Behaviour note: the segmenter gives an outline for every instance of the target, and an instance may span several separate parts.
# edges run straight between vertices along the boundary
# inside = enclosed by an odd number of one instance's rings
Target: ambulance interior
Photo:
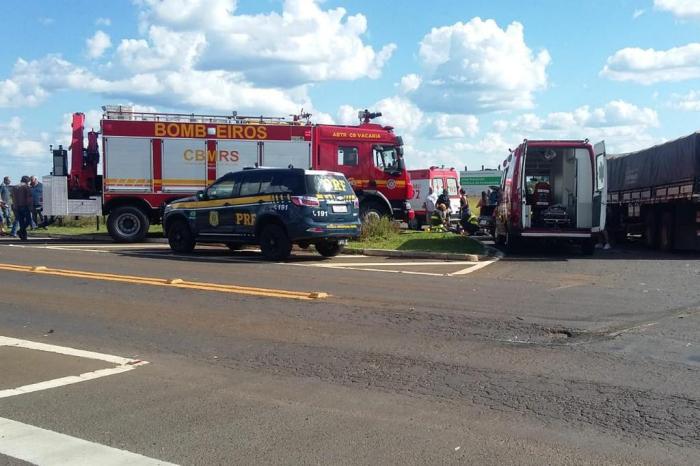
[[[523,218],[525,227],[548,229],[586,228],[592,227],[592,169],[589,150],[582,148],[545,147],[528,147],[524,165],[524,184],[523,188],[526,193],[526,201]]]

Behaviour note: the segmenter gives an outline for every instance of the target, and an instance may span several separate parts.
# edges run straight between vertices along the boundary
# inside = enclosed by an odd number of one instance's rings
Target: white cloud
[[[672,99],[671,106],[676,109],[686,111],[700,112],[700,92],[696,91],[691,91],[684,95],[674,94],[672,95]]]
[[[155,71],[131,75],[124,78],[108,79],[100,77],[85,68],[77,66],[57,55],[50,55],[41,59],[30,61],[18,60],[9,79],[0,82],[0,107],[37,105],[54,91],[66,89],[95,93],[107,97],[137,101],[142,104],[203,110],[237,110],[243,113],[284,115],[296,113],[302,107],[313,110],[305,88],[283,89],[257,87],[250,83],[240,74],[220,70],[200,71],[191,69]]]
[[[654,0],[654,6],[656,9],[669,12],[680,18],[700,18],[700,2],[697,0]]]
[[[475,136],[479,131],[479,121],[477,117],[473,115],[460,115],[438,114],[431,118],[432,127],[434,131],[433,137],[440,139],[447,138],[462,138]]]
[[[116,50],[122,64],[127,68],[135,72],[162,69],[192,68],[206,43],[205,37],[202,33],[190,32],[174,32],[160,26],[150,26],[148,33],[148,40],[140,39],[123,39]]]
[[[97,30],[94,35],[86,40],[86,53],[89,58],[94,59],[98,58],[102,56],[106,50],[112,46],[110,36],[103,31]]]
[[[198,66],[204,70],[218,69],[242,72],[248,81],[265,86],[294,87],[301,84],[331,80],[353,80],[361,78],[378,78],[383,67],[396,48],[395,44],[384,45],[378,50],[364,43],[363,36],[367,31],[367,19],[361,14],[347,16],[345,8],[323,10],[316,0],[285,0],[281,14],[274,12],[266,14],[251,15],[235,14],[236,4],[233,0],[215,0],[210,2],[177,0],[144,0],[146,7],[142,16],[144,26],[155,25],[168,29],[171,38],[178,34],[203,34],[207,46],[197,53]],[[168,41],[158,44],[151,38],[149,48],[161,49]]]
[[[43,26],[48,26],[54,23],[55,21],[55,19],[50,17],[40,17],[39,19],[38,17],[38,22]]]
[[[460,114],[533,107],[535,92],[547,87],[546,69],[550,62],[550,54],[544,49],[535,55],[525,42],[522,23],[514,22],[502,30],[494,20],[486,20],[476,17],[466,23],[459,22],[453,25],[433,29],[421,40],[419,54],[424,69],[421,83],[414,95],[414,99],[424,110]]]
[[[633,13],[633,19],[636,19],[643,15],[646,11],[643,9],[635,9]]]
[[[541,117],[530,113],[521,115],[508,122],[502,120],[497,122],[498,132],[509,134],[515,142],[524,139],[582,139],[587,138],[593,141],[605,139],[610,152],[623,152],[643,148],[657,140],[647,132],[652,128],[660,126],[657,112],[651,108],[638,106],[621,100],[614,100],[600,107],[581,106],[570,112],[553,112]]]
[[[600,74],[605,77],[619,81],[631,81],[643,84],[650,84],[667,81],[679,81],[700,78],[700,43],[691,43],[684,46],[663,50],[632,48],[621,49],[607,59],[607,63]]]
[[[399,86],[402,93],[411,93],[419,88],[422,80],[420,76],[412,73],[404,76],[401,78]]]
[[[96,19],[95,24],[97,26],[107,26],[105,27],[111,26],[111,19],[109,18],[104,17],[100,17]]]
[[[6,123],[0,122],[0,152],[9,157],[17,158],[22,157],[40,157],[48,153],[48,145],[41,141],[29,138],[26,134],[22,127],[22,120],[18,117],[13,117]]]

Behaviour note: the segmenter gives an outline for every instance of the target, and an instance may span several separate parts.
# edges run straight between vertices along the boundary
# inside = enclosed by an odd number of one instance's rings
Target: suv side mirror
[[[201,191],[197,191],[196,196],[197,200],[200,201],[205,200],[206,198],[206,192],[203,190],[199,190]]]

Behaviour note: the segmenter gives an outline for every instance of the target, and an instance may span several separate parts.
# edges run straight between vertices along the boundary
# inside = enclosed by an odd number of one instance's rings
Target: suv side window
[[[207,197],[210,199],[224,199],[229,198],[233,196],[237,187],[237,183],[232,175],[228,175],[223,178],[214,184],[209,187],[207,191]]]
[[[279,172],[274,174],[272,181],[267,192],[273,194],[304,194],[304,176],[294,173],[287,173]]]
[[[259,172],[254,173],[248,173],[243,179],[240,190],[240,197],[256,195],[260,192],[260,187],[263,173]]]

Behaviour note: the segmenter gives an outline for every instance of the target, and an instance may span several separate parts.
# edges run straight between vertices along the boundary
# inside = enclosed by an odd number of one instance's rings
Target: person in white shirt
[[[432,185],[429,189],[429,193],[424,203],[426,210],[426,225],[430,225],[431,214],[435,211],[438,197],[435,193]]]

